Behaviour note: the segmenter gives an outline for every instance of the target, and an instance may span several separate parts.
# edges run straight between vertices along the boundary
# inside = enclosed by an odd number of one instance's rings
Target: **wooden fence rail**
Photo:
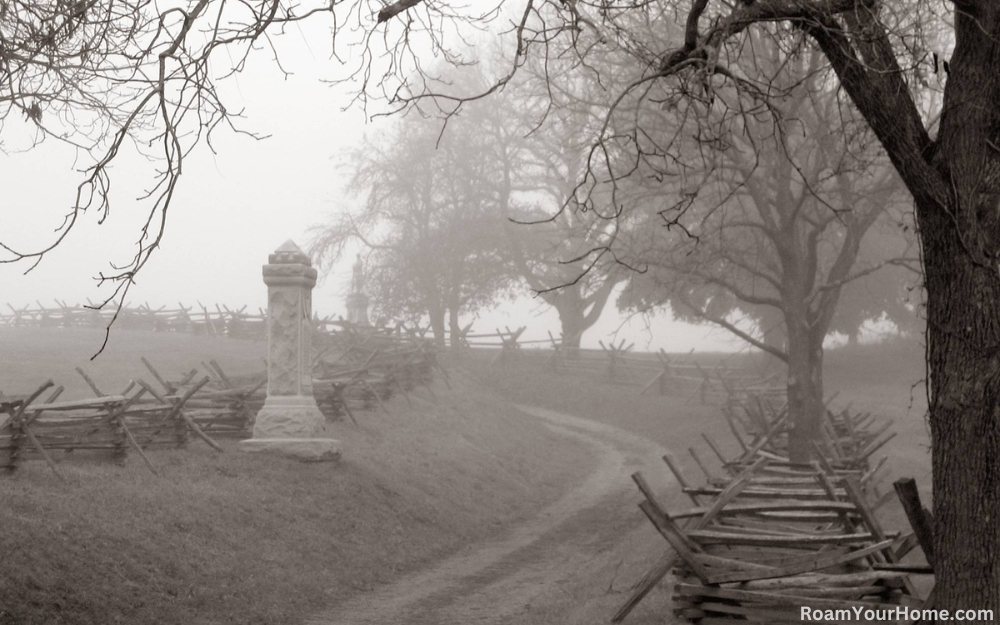
[[[815,446],[817,460],[809,464],[791,463],[787,455],[788,416],[786,406],[766,406],[755,400],[725,415],[741,450],[735,455],[724,455],[711,437],[703,436],[724,474],[711,473],[693,449],[689,450],[706,477],[703,486],[693,485],[670,454],[662,459],[694,506],[689,510],[669,511],[658,499],[641,472],[632,476],[644,500],[638,505],[671,549],[642,577],[611,621],[620,623],[662,578],[675,571],[673,610],[678,617],[697,623],[721,623],[734,619],[759,623],[800,622],[801,608],[819,609],[888,608],[903,604],[911,608],[929,607],[930,597],[921,598],[908,576],[933,573],[931,566],[898,564],[915,547],[924,544],[929,564],[933,563],[931,519],[921,506],[911,479],[895,485],[915,532],[887,532],[876,517],[876,510],[892,498],[892,493],[878,494],[875,477],[886,462],[870,463],[871,454],[885,442],[885,429],[867,415],[828,410],[822,427],[827,436]]]
[[[29,395],[0,395],[0,466],[13,472],[25,458],[40,457],[61,477],[56,460],[74,452],[90,453],[122,464],[129,453],[137,454],[150,471],[157,472],[144,450],[166,447],[185,447],[191,439],[199,439],[217,451],[225,450],[215,439],[228,437],[245,438],[251,436],[255,418],[265,399],[266,371],[238,377],[230,376],[216,360],[209,360],[177,377],[162,372],[147,358],[139,359],[153,383],[137,377],[119,394],[107,394],[96,380],[80,367],[76,370],[96,397],[57,402],[63,387],[56,388],[43,400],[42,395],[54,386],[50,380]],[[314,361],[314,392],[320,407],[328,419],[336,420],[346,415],[357,425],[356,411],[378,408],[388,413],[388,399],[399,393],[410,403],[412,393],[422,387],[434,399],[431,384],[439,372],[447,386],[448,376],[430,342],[376,329],[344,328],[323,334],[325,343]]]

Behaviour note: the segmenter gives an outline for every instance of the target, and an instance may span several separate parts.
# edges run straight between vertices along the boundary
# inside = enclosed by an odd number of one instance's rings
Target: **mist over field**
[[[1000,537],[989,521],[1000,514],[999,350],[1000,164],[1000,6],[981,0],[944,4],[922,0],[593,3],[510,0],[462,5],[431,0],[187,2],[12,0],[0,14],[0,625],[143,623],[260,625],[702,623],[868,622],[882,609],[907,609],[895,622],[991,622],[1000,605]]]

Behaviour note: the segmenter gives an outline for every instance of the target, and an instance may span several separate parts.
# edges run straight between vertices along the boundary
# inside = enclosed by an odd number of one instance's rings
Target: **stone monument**
[[[312,387],[312,355],[311,292],[316,283],[317,272],[308,256],[290,239],[269,256],[269,263],[263,266],[263,279],[268,288],[267,330],[268,334],[267,359],[267,396],[263,407],[257,415],[252,438],[240,442],[240,450],[273,452],[305,461],[337,460],[340,455],[340,441],[322,437],[325,420],[314,399]]]
[[[347,321],[355,325],[366,326],[370,325],[367,312],[369,301],[368,297],[364,293],[364,270],[360,253],[353,267],[351,290],[346,299],[347,313],[348,311]]]

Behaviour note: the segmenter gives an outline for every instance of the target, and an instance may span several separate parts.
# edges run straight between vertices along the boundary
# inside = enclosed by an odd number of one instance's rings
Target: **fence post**
[[[615,355],[613,350],[614,346],[612,342],[610,348],[605,345],[601,339],[598,342],[601,348],[609,357],[609,361],[607,371],[608,378],[610,383],[615,383]]]
[[[671,362],[664,349],[660,348],[657,354],[658,359],[660,360],[663,371],[660,376],[659,381],[659,393],[661,396],[666,394],[668,383],[668,379],[671,375]]]

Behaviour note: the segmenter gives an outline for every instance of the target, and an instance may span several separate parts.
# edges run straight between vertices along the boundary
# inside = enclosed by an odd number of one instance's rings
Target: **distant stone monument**
[[[369,326],[368,311],[369,299],[364,293],[364,270],[360,254],[358,254],[353,270],[351,286],[351,290],[346,299],[347,313],[348,311],[347,321],[353,324],[363,326]]]
[[[337,460],[340,455],[340,441],[322,437],[325,421],[313,397],[312,382],[312,355],[311,292],[316,283],[317,272],[308,256],[290,239],[269,256],[269,263],[263,266],[263,279],[268,288],[267,398],[256,418],[253,437],[240,443],[241,450],[274,452],[305,461]]]

